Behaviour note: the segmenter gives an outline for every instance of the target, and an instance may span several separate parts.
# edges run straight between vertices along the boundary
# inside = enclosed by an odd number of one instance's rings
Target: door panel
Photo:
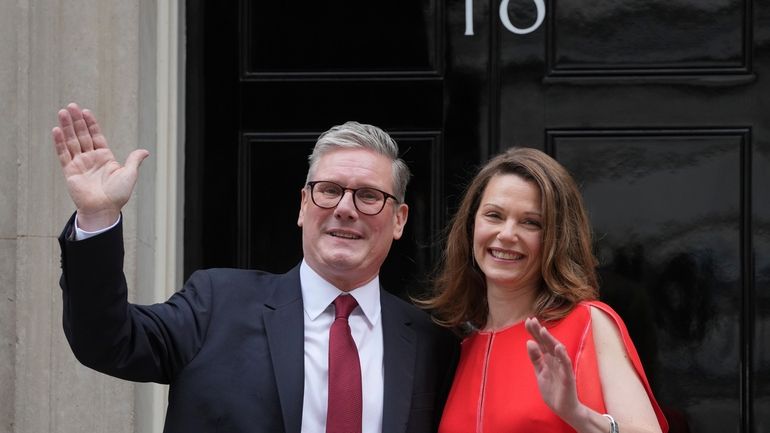
[[[602,297],[625,318],[661,404],[670,416],[685,415],[691,431],[741,431],[741,385],[745,375],[741,338],[749,332],[741,319],[744,300],[751,294],[743,268],[748,227],[744,223],[749,210],[743,196],[749,178],[747,145],[750,139],[749,130],[703,130],[583,131],[555,131],[549,134],[551,151],[573,174],[580,184],[593,224],[600,267]]]
[[[549,37],[548,76],[567,76],[581,75],[592,76],[615,75],[646,76],[686,74],[748,73],[751,62],[751,45],[745,42],[751,38],[751,1],[723,0],[710,2],[657,0],[642,2],[622,0],[597,3],[588,8],[584,2],[551,2],[553,20]]]
[[[433,0],[394,0],[372,3],[349,0],[333,2],[256,2],[240,0],[242,37],[240,41],[243,77],[248,78],[329,77],[353,77],[368,76],[374,78],[389,76],[439,75],[441,64],[442,23],[439,19],[441,2]]]

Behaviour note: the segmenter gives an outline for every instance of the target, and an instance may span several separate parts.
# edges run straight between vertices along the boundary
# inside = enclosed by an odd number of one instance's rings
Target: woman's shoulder
[[[589,311],[594,327],[598,326],[615,328],[620,331],[621,337],[625,338],[627,333],[626,327],[621,317],[612,307],[605,303],[598,300],[592,300],[588,301],[581,301],[578,305]]]
[[[607,304],[599,300],[585,300],[580,302],[577,304],[587,308],[596,309],[604,312],[612,316],[618,316],[617,312],[613,308]]]

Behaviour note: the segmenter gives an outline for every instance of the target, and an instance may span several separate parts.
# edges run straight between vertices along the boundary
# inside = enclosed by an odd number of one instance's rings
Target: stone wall
[[[94,111],[118,160],[122,162],[131,150],[141,146],[151,151],[151,158],[142,166],[139,186],[124,212],[126,251],[125,272],[130,285],[138,287],[129,296],[144,303],[159,300],[154,263],[157,237],[155,230],[160,211],[156,203],[157,163],[152,157],[156,153],[157,103],[157,3],[153,1],[97,0],[20,0],[0,3],[0,200],[0,433],[151,432],[162,418],[162,391],[110,378],[80,365],[71,353],[62,330],[58,233],[74,209],[66,191],[50,136],[57,110],[72,100]]]

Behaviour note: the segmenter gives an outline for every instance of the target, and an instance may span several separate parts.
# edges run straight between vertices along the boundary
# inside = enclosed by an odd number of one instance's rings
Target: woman
[[[440,425],[439,433],[500,432],[563,432],[598,433],[667,432],[668,426],[652,394],[635,349],[619,316],[608,306],[595,300],[597,296],[596,260],[592,254],[589,224],[577,186],[564,168],[547,155],[534,149],[516,148],[499,155],[483,167],[471,183],[450,226],[446,248],[432,297],[421,304],[433,310],[440,324],[457,329],[471,329],[463,343],[461,357]]]

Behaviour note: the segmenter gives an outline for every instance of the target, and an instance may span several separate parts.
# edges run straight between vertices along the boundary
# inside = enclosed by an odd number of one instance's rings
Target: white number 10
[[[508,12],[508,8],[510,0],[502,0],[499,10],[499,16],[504,26],[511,32],[517,34],[527,34],[532,32],[539,28],[543,21],[545,16],[545,6],[543,0],[533,0],[537,11],[537,17],[534,24],[532,26],[522,29],[515,26],[511,23]],[[465,35],[474,35],[473,24],[473,0],[465,0],[465,14],[466,22]]]

